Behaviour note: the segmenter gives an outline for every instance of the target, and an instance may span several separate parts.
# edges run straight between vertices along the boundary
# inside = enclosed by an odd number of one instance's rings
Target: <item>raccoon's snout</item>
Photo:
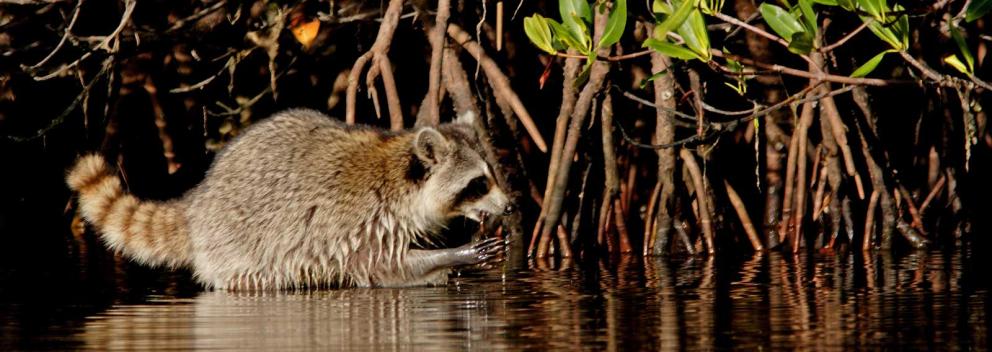
[[[494,187],[486,196],[473,204],[467,206],[463,214],[467,217],[478,222],[483,222],[492,216],[508,215],[517,210],[499,187]]]

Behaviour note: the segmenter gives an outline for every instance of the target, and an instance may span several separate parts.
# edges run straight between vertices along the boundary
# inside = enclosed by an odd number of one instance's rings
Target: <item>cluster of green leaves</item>
[[[851,77],[863,77],[871,73],[888,54],[908,50],[910,33],[909,18],[904,7],[898,4],[890,6],[886,0],[799,0],[795,6],[789,6],[788,0],[780,0],[784,7],[769,3],[762,3],[759,8],[763,18],[776,34],[788,41],[790,51],[799,54],[806,54],[814,49],[813,40],[817,34],[817,15],[812,6],[814,4],[839,8],[858,15],[874,35],[887,44],[889,48],[877,54],[865,62],[852,73]],[[957,18],[950,21],[950,32],[958,46],[963,61],[954,53],[943,58],[945,62],[965,74],[974,74],[974,59],[958,26],[961,18]],[[992,8],[992,0],[972,0],[964,14],[964,21],[973,21],[987,14]]]
[[[593,38],[590,29],[593,25],[593,16],[592,9],[596,8],[601,13],[605,13],[607,4],[605,1],[590,3],[585,0],[559,0],[559,10],[562,18],[561,22],[535,14],[524,19],[524,30],[529,39],[540,49],[556,56],[561,51],[572,49],[588,58],[586,65],[581,76],[587,75],[592,64],[596,59],[596,52],[601,48],[606,48],[618,42],[625,30],[627,19],[626,0],[615,0],[603,32],[600,36],[600,40],[593,46]]]
[[[799,0],[797,4],[788,9],[767,2],[759,5],[759,11],[765,21],[773,31],[789,43],[788,48],[791,52],[798,54],[809,54],[814,48],[815,39],[818,34],[817,15],[813,10],[813,2],[830,5],[833,0]],[[787,1],[782,2],[788,7]]]
[[[852,73],[851,77],[862,77],[871,73],[888,54],[908,50],[910,36],[909,17],[905,8],[898,4],[890,5],[887,0],[798,0],[794,5],[788,0],[774,0],[759,4],[759,11],[766,24],[787,43],[790,52],[801,55],[806,55],[817,49],[816,39],[819,34],[818,14],[813,5],[840,9],[859,16],[871,32],[889,47],[865,62]],[[562,50],[573,49],[589,58],[585,73],[596,58],[596,50],[616,43],[624,31],[626,19],[626,0],[614,0],[614,8],[600,42],[593,45],[589,30],[592,19],[592,7],[605,7],[605,0],[590,4],[583,0],[561,0],[558,5],[563,19],[560,23],[536,14],[524,20],[525,31],[532,42],[539,48],[551,54],[557,54]],[[652,7],[656,22],[653,37],[644,41],[643,46],[677,59],[708,61],[712,59],[710,40],[704,15],[715,15],[721,11],[725,0],[653,0]],[[974,57],[968,47],[963,32],[959,26],[961,21],[971,22],[988,14],[992,9],[992,0],[971,0],[963,13],[948,22],[950,32],[959,49],[959,53],[946,55],[943,61],[968,76],[974,73]],[[733,88],[740,92],[745,88],[742,79]],[[739,64],[728,60],[728,67],[739,68]]]
[[[650,48],[668,56],[684,60],[698,59],[705,62],[712,59],[710,42],[703,14],[710,14],[720,11],[724,3],[724,0],[675,0],[668,2],[661,0],[654,0],[652,10],[658,22],[654,31],[654,37],[644,41],[643,46]]]

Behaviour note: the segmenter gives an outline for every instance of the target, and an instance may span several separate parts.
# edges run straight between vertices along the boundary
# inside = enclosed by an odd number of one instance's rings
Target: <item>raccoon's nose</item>
[[[515,210],[515,207],[511,204],[509,204],[504,208],[503,215],[508,215],[512,214]]]

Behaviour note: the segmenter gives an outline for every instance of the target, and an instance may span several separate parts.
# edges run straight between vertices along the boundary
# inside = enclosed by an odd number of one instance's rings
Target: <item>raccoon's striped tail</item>
[[[144,264],[155,266],[180,267],[191,263],[191,244],[184,213],[184,204],[178,200],[161,202],[155,201],[144,201],[124,192],[115,171],[110,167],[101,155],[91,154],[80,158],[71,170],[66,179],[68,186],[79,194],[79,208],[84,219],[95,227],[108,247]]]

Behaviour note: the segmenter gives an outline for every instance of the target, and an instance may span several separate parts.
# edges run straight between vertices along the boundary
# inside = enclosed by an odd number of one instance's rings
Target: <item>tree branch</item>
[[[355,115],[356,97],[358,86],[358,80],[365,66],[370,60],[374,60],[380,56],[385,57],[391,44],[392,38],[398,23],[404,0],[390,0],[388,7],[383,17],[383,20],[375,41],[370,50],[360,56],[356,61],[348,75],[348,85],[346,91],[346,108],[345,119],[346,123],[351,125],[355,123]],[[375,76],[372,73],[379,70],[379,62],[373,62],[366,82],[374,80]]]
[[[530,136],[534,141],[539,150],[543,152],[547,152],[547,146],[536,125],[516,93],[512,88],[508,78],[502,72],[496,62],[486,55],[481,45],[477,42],[472,40],[470,35],[459,26],[453,23],[448,25],[447,31],[448,35],[457,43],[466,49],[479,63],[489,79],[491,85],[497,98],[507,102],[511,107],[524,126]]]
[[[726,54],[719,50],[715,49],[711,49],[711,54],[717,57],[722,57],[738,61],[745,65],[757,67],[775,72],[803,78],[846,84],[858,85],[881,86],[886,86],[902,84],[915,84],[918,82],[911,80],[890,80],[870,78],[854,78],[829,74],[821,72],[815,73],[796,69],[776,64],[770,64],[758,62],[751,59],[732,54]],[[720,70],[729,73],[736,75],[753,75],[756,73],[748,72],[735,72],[719,65]]]
[[[827,53],[832,51],[844,44],[863,30],[868,27],[868,25],[874,21],[874,20],[870,18],[864,21],[861,25],[851,32],[839,40],[834,43],[821,48],[818,51],[822,53]]]

